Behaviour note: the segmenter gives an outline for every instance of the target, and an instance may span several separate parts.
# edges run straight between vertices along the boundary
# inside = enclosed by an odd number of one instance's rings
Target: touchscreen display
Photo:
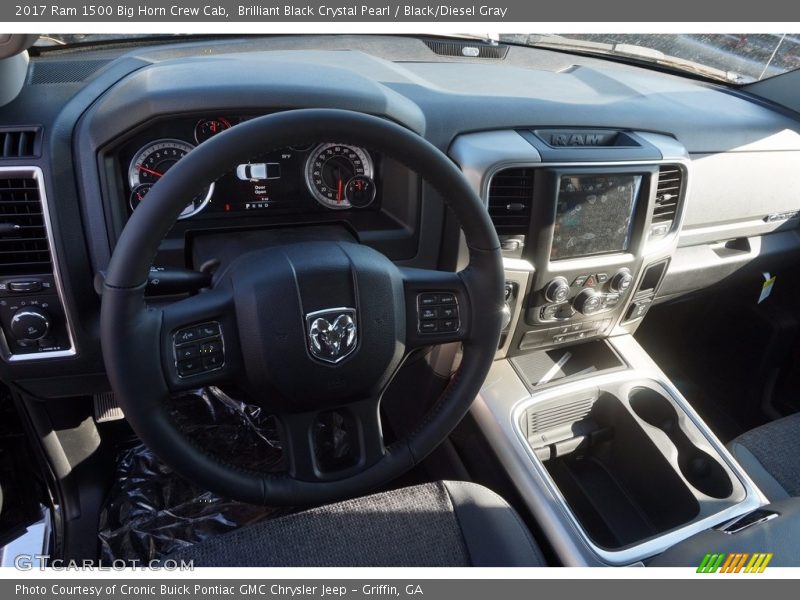
[[[625,251],[629,248],[635,202],[641,185],[642,175],[562,175],[559,184],[551,260],[554,260]]]

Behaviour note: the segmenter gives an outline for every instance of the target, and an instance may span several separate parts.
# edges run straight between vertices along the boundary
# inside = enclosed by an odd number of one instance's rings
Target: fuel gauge
[[[197,143],[199,144],[205,141],[231,127],[231,123],[227,119],[220,117],[212,119],[201,119],[196,125],[194,131],[194,136]]]
[[[347,183],[345,187],[345,196],[350,205],[355,208],[364,208],[370,205],[374,200],[376,196],[376,186],[374,180],[368,177],[362,175],[358,175],[351,178]]]

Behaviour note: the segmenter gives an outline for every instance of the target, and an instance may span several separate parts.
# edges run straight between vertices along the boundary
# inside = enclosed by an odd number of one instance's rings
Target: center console
[[[496,360],[472,409],[473,417],[566,566],[640,564],[699,533],[749,513],[766,503],[761,493],[665,375],[631,336],[651,306],[675,250],[687,199],[690,164],[685,149],[669,135],[627,131],[536,128],[476,133],[458,137],[449,151],[485,202],[501,239],[506,273],[506,321]]]

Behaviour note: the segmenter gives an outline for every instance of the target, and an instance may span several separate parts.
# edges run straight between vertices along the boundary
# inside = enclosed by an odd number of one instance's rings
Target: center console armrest
[[[727,531],[739,530],[734,533],[726,533],[726,525],[704,531],[682,541],[661,554],[648,561],[648,566],[671,567],[677,566],[690,567],[698,567],[707,554],[756,553],[773,553],[769,566],[795,566],[800,563],[800,498],[791,498],[760,507],[754,516],[758,517],[776,514],[777,516],[763,520],[757,520],[751,525],[742,527],[742,521],[727,524]],[[747,566],[749,559],[743,562]]]

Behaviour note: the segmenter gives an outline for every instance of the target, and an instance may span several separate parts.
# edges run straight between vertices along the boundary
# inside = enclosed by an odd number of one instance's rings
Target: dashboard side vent
[[[28,128],[0,129],[0,158],[6,159],[29,158],[38,156],[39,148],[40,129],[35,127]]]
[[[663,235],[669,231],[676,216],[679,204],[682,185],[683,174],[680,168],[674,165],[664,165],[659,168],[658,180],[652,218],[653,229],[658,228],[658,232]]]
[[[489,186],[488,199],[488,212],[498,232],[503,234],[526,233],[529,227],[533,195],[534,169],[530,168],[511,168],[500,171],[494,175]]]
[[[478,58],[501,60],[505,59],[509,49],[508,45],[494,44],[489,44],[477,41],[473,42],[449,40],[445,41],[441,40],[424,40],[424,43],[435,53],[439,55],[455,57]]]
[[[0,276],[43,274],[53,273],[53,267],[44,216],[42,198],[38,180],[30,173],[15,172],[10,178],[0,170]]]

